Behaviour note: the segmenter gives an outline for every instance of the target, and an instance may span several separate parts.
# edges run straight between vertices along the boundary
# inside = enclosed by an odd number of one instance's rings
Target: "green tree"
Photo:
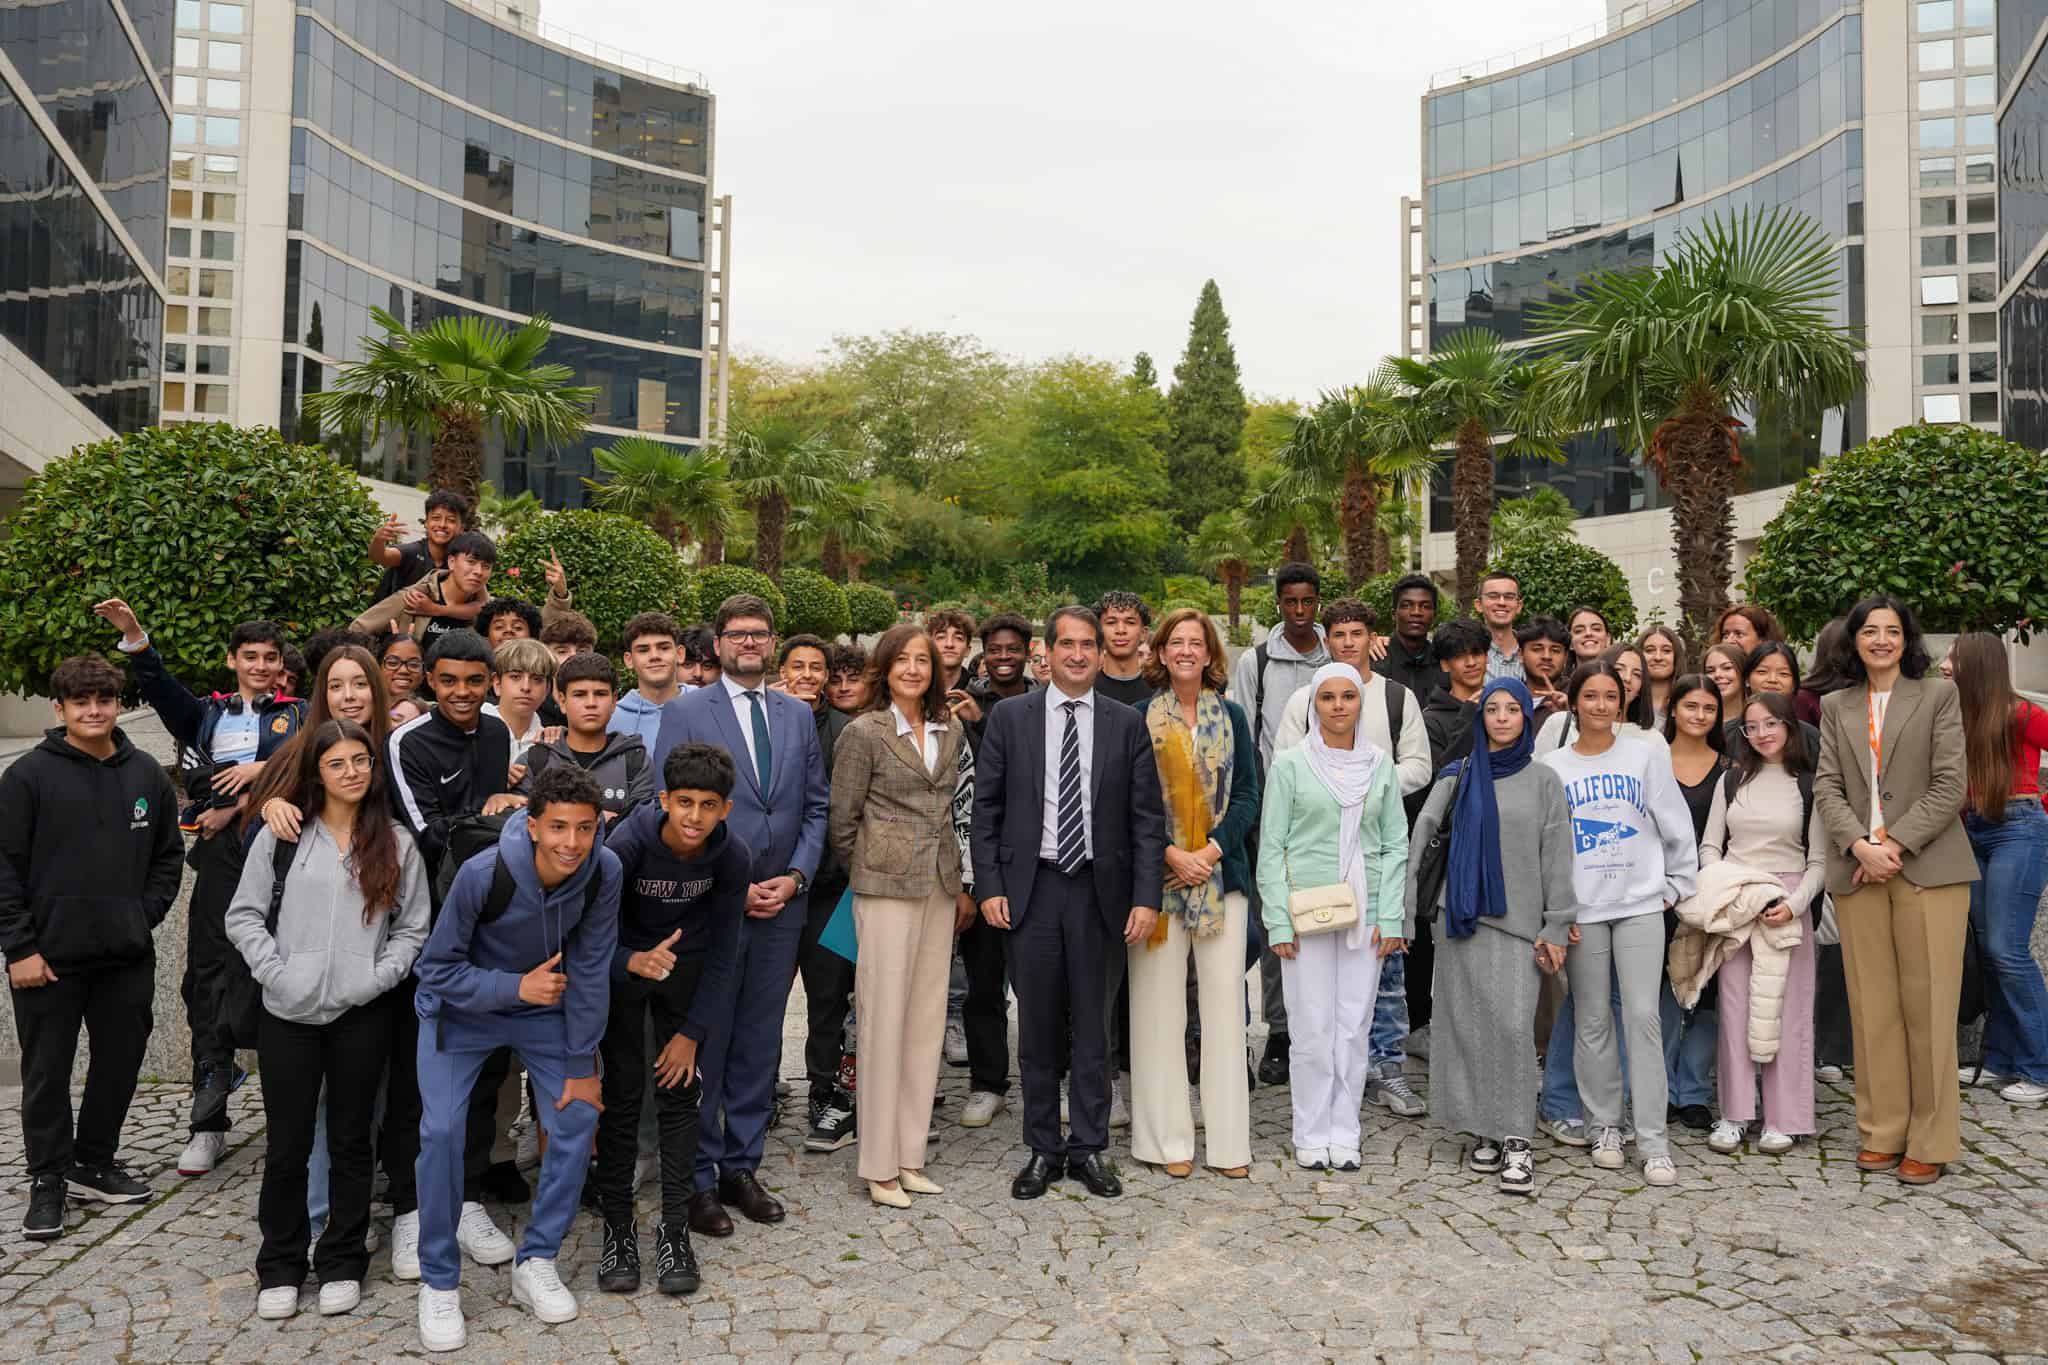
[[[1004,401],[1012,381],[1011,366],[972,336],[904,329],[873,336],[837,337],[833,368],[845,384],[850,397],[849,432],[844,441],[862,457],[865,468],[921,490],[941,471],[967,454],[976,430]]]
[[[1251,536],[1281,562],[1312,562],[1314,541],[1329,542],[1337,538],[1336,502],[1324,490],[1294,476],[1278,462],[1260,467],[1252,477],[1250,495],[1242,510]]]
[[[1552,538],[1568,533],[1578,514],[1565,496],[1553,487],[1543,486],[1524,496],[1499,503],[1493,512],[1491,524],[1491,540],[1496,553],[1512,548],[1524,540]]]
[[[1134,358],[1131,378],[1134,385],[1157,393],[1159,389],[1158,375],[1154,361],[1148,352],[1139,351]]]
[[[479,497],[476,508],[476,519],[482,528],[493,535],[506,535],[523,526],[547,510],[530,488],[511,498],[500,494],[489,481],[479,484]]]
[[[1248,410],[1220,293],[1213,279],[1204,283],[1192,317],[1186,347],[1174,373],[1174,385],[1166,400],[1168,432],[1165,448],[1173,517],[1183,531],[1192,533],[1206,514],[1241,503],[1248,481],[1239,450]]]
[[[633,436],[616,439],[608,449],[595,449],[591,455],[598,470],[607,476],[603,481],[584,479],[592,507],[642,519],[671,546],[681,547],[708,534],[729,531],[734,516],[726,463],[714,453]]]
[[[788,620],[776,623],[782,636],[809,633],[831,642],[852,631],[851,607],[846,591],[822,573],[790,565],[784,569],[781,585],[788,604]]]
[[[1795,638],[1811,639],[1827,621],[1865,595],[1888,591],[1911,602],[1921,627],[1934,632],[2018,631],[2024,639],[2048,616],[2048,567],[2035,536],[2048,519],[2048,454],[1963,425],[1912,425],[1835,457],[1803,479],[1768,526],[1745,570],[1744,595],[1769,606]]]
[[[547,596],[545,573],[551,558],[558,555],[566,570],[577,609],[593,622],[602,649],[615,649],[624,622],[643,610],[687,613],[692,597],[690,574],[676,550],[637,518],[594,509],[571,509],[537,518],[501,540],[491,587],[493,595],[517,596],[539,603]]]
[[[789,602],[779,586],[756,570],[733,564],[722,564],[700,570],[693,583],[695,601],[689,613],[691,619],[707,623],[713,621],[720,604],[733,595],[747,593],[758,596],[769,603],[778,630],[783,630],[789,615]]]
[[[1600,272],[1584,280],[1570,298],[1536,306],[1531,320],[1561,364],[1552,373],[1559,403],[1574,421],[1587,426],[1612,422],[1645,457],[1670,492],[1682,625],[1697,639],[1727,605],[1734,531],[1732,501],[1742,457],[1739,434],[1757,411],[1777,407],[1809,419],[1850,401],[1862,385],[1864,369],[1855,333],[1834,319],[1838,248],[1818,222],[1783,208],[1726,219],[1718,215],[1685,235],[1656,269]]]
[[[0,690],[36,694],[64,657],[108,650],[113,636],[89,608],[95,601],[123,596],[148,626],[172,673],[192,685],[232,685],[223,662],[225,640],[235,624],[248,619],[275,618],[296,636],[352,617],[367,602],[377,574],[361,549],[382,515],[359,480],[317,448],[289,444],[273,429],[240,430],[223,423],[181,423],[82,446],[32,478],[0,530]]]
[[[878,634],[896,623],[899,614],[897,601],[887,590],[872,584],[855,584],[847,590],[852,630],[855,636]]]
[[[1390,379],[1382,378],[1367,386],[1325,391],[1314,407],[1297,420],[1291,440],[1275,454],[1285,478],[1300,482],[1302,501],[1325,499],[1337,502],[1347,584],[1361,584],[1382,566],[1375,561],[1384,555],[1384,542],[1378,537],[1376,521],[1382,488],[1391,481],[1400,481],[1404,487],[1429,470],[1432,460],[1427,442],[1413,442],[1400,414],[1388,407],[1398,388]]]
[[[1219,575],[1225,590],[1229,625],[1234,631],[1240,623],[1243,590],[1261,559],[1258,542],[1254,539],[1241,512],[1215,512],[1204,519],[1196,534],[1193,550],[1194,559]]]
[[[1488,552],[1496,455],[1506,453],[1561,460],[1561,431],[1550,387],[1543,382],[1548,364],[1531,359],[1528,352],[1509,348],[1495,332],[1467,327],[1445,337],[1433,354],[1424,358],[1388,357],[1380,373],[1394,391],[1385,406],[1402,433],[1389,444],[1430,449],[1448,441],[1453,447],[1452,487],[1456,559],[1456,595],[1461,603],[1474,601]]]
[[[900,541],[893,524],[891,503],[874,481],[845,478],[833,483],[822,498],[810,506],[794,509],[789,531],[799,544],[816,550],[824,574],[836,582],[858,582],[864,565],[893,553]]]
[[[1562,621],[1578,606],[1593,606],[1601,611],[1616,639],[1633,634],[1637,614],[1625,575],[1614,561],[1568,534],[1528,535],[1496,553],[1489,567],[1514,574],[1522,588],[1524,617],[1547,615]]]
[[[793,417],[772,416],[759,419],[735,433],[725,450],[734,495],[752,511],[755,525],[754,568],[779,582],[791,511],[808,508],[828,497],[833,486],[845,477],[845,459],[822,428],[807,428]]]
[[[305,415],[318,429],[335,434],[366,432],[373,439],[386,428],[429,435],[431,485],[476,499],[482,478],[484,440],[494,427],[508,439],[521,437],[552,448],[574,440],[584,431],[597,389],[569,384],[574,372],[566,365],[540,362],[552,330],[546,315],[536,315],[515,330],[473,314],[439,318],[418,331],[409,331],[387,311],[373,307],[371,315],[386,335],[361,339],[365,360],[341,368],[331,388],[304,398]]]

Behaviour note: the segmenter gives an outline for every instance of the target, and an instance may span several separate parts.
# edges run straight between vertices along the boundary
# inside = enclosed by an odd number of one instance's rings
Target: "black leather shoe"
[[[1120,1197],[1122,1190],[1120,1180],[1101,1153],[1091,1153],[1079,1158],[1070,1157],[1067,1163],[1068,1174],[1081,1182],[1090,1193],[1099,1197],[1110,1198]]]
[[[695,1192],[689,1197],[688,1220],[690,1229],[700,1235],[723,1238],[733,1236],[734,1224],[721,1205],[717,1191],[705,1190]]]
[[[719,1177],[717,1194],[720,1202],[738,1207],[746,1218],[756,1223],[769,1224],[782,1222],[786,1214],[783,1206],[759,1184],[753,1172],[743,1171]]]
[[[1713,1127],[1713,1115],[1709,1107],[1703,1104],[1692,1104],[1677,1107],[1676,1120],[1689,1130],[1696,1131],[1707,1131]]]
[[[1274,1033],[1269,1036],[1257,1070],[1258,1081],[1263,1085],[1276,1086],[1289,1084],[1290,1041],[1285,1033]]]
[[[1024,1167],[1012,1181],[1012,1199],[1023,1200],[1035,1199],[1044,1195],[1050,1185],[1062,1179],[1065,1173],[1065,1164],[1061,1159],[1034,1152]]]

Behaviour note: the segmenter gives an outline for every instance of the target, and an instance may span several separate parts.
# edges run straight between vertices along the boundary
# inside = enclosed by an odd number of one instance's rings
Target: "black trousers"
[[[1853,1065],[1852,1032],[1848,1006],[1846,980],[1841,946],[1834,944],[1816,947],[1815,1028],[1815,1057],[1817,1065],[1833,1065],[1846,1068]]]
[[[965,970],[967,989],[962,1018],[969,1057],[970,1089],[1004,1096],[1009,1090],[1009,1028],[1006,992],[1005,933],[977,916],[959,937],[957,948]]]
[[[812,1100],[820,1099],[836,1089],[836,1078],[844,1047],[844,1034],[854,986],[854,964],[818,942],[846,888],[846,878],[837,875],[819,880],[811,896],[799,949],[798,966],[806,994],[807,1028],[804,1058]]]
[[[66,971],[47,986],[10,991],[21,1053],[22,1093],[21,1109],[27,1172],[31,1178],[47,1175],[64,1176],[73,1165],[99,1167],[114,1161],[152,1024],[154,955],[132,963],[91,971]],[[81,1022],[92,1044],[88,1074],[74,1129],[70,1088]]]
[[[1124,951],[1120,940],[1113,939],[1099,912],[1091,873],[1069,876],[1042,864],[1022,917],[1012,905],[1012,927],[1006,936],[1008,961],[1019,1004],[1019,1060],[1025,1144],[1037,1153],[1054,1159],[1100,1152],[1107,1146],[1110,1085],[1104,1020],[1107,953]],[[1063,1135],[1059,1115],[1059,1083],[1062,1061],[1067,1061],[1071,1135]]]
[[[596,1134],[596,1186],[599,1211],[608,1222],[628,1223],[634,1212],[633,1176],[638,1155],[638,1131],[651,1060],[646,1049],[647,1016],[653,1013],[655,1037],[666,1041],[682,1023],[682,1011],[671,1010],[670,999],[657,994],[663,984],[632,975],[613,984],[606,1031],[600,1045],[603,1076],[603,1107]],[[660,1162],[663,1220],[674,1228],[687,1225],[698,1139],[701,1081],[694,1074],[688,1082],[654,1092],[660,1131]],[[680,999],[692,994],[701,960],[694,965],[679,961],[676,971],[690,975]]]
[[[1408,1012],[1408,1025],[1410,1033],[1427,1027],[1432,1017],[1435,940],[1432,921],[1418,917],[1416,937],[1408,946],[1405,967],[1405,990]]]
[[[417,1211],[416,1164],[419,1152],[422,1109],[417,1069],[418,1019],[415,1010],[416,978],[409,976],[378,1002],[387,1012],[388,1033],[385,1056],[386,1104],[376,1143],[376,1161],[387,1177],[386,1194],[395,1216]],[[513,1061],[510,1049],[499,1049],[488,1057],[469,1098],[464,1145],[464,1201],[481,1202],[481,1182],[496,1135],[496,1099]]]
[[[225,963],[235,951],[224,931],[224,917],[242,872],[243,850],[232,829],[193,844],[188,860],[196,874],[188,909],[186,960],[180,991],[191,1033],[190,1053],[195,1089],[203,1064],[233,1064],[234,1049],[220,1022]],[[216,1119],[192,1127],[191,1131],[226,1131],[232,1124],[225,1111]]]
[[[308,1166],[324,1082],[327,1107],[327,1140],[330,1166],[328,1219],[313,1257],[318,1281],[363,1280],[369,1259],[365,1248],[373,1170],[371,1132],[377,1082],[389,1047],[390,1009],[380,1000],[350,1009],[329,1023],[314,1025],[264,1016],[259,1037],[267,1134],[266,1159],[257,1212],[263,1240],[256,1261],[261,1288],[301,1285],[305,1275],[310,1228],[307,1210]]]

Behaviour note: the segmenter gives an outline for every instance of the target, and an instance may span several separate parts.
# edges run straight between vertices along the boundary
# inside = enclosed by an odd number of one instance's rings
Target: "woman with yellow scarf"
[[[1128,949],[1132,1062],[1132,1155],[1180,1179],[1193,1173],[1195,1129],[1184,1051],[1187,963],[1195,962],[1201,1037],[1200,1080],[1209,1165],[1227,1177],[1245,1178],[1250,1164],[1249,1078],[1244,1047],[1248,895],[1253,873],[1244,843],[1257,824],[1260,794],[1255,740],[1243,709],[1221,696],[1227,677],[1223,645],[1210,618],[1193,607],[1169,612],[1154,630],[1146,676],[1159,691],[1144,708],[1167,813],[1169,839],[1162,910],[1152,936]]]

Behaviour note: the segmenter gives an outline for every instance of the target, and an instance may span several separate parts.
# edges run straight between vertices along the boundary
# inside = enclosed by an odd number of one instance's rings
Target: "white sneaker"
[[[962,1019],[950,1016],[945,1024],[943,1050],[944,1060],[948,1065],[961,1066],[969,1064],[969,1053]]]
[[[1475,1173],[1490,1174],[1497,1173],[1502,1169],[1503,1155],[1501,1144],[1493,1139],[1482,1138],[1477,1140],[1471,1151],[1469,1160],[1471,1168]]]
[[[462,1349],[466,1343],[466,1324],[462,1311],[459,1290],[438,1290],[422,1284],[419,1292],[418,1305],[418,1322],[422,1345],[427,1351],[444,1352]]]
[[[2009,1083],[2013,1078],[1972,1065],[1959,1067],[1958,1072],[1959,1084],[1963,1087],[1981,1086],[1999,1088]]]
[[[1817,1081],[1829,1084],[1839,1084],[1846,1078],[1842,1067],[1831,1064],[1825,1064],[1816,1067],[1815,1076]]]
[[[2038,1104],[2048,1099],[2048,1087],[2031,1081],[2021,1079],[2004,1086],[1999,1092],[2002,1099],[2015,1104]]]
[[[533,1257],[516,1265],[512,1275],[512,1290],[515,1301],[529,1308],[541,1322],[552,1324],[566,1323],[578,1317],[578,1306],[575,1297],[560,1281],[554,1259]]]
[[[1131,1125],[1131,1116],[1120,1083],[1112,1080],[1108,1125],[1112,1128],[1125,1128]]]
[[[178,1159],[177,1171],[180,1176],[190,1177],[208,1174],[214,1169],[224,1149],[226,1134],[221,1132],[201,1132],[193,1135]]]
[[[1625,1163],[1621,1128],[1609,1126],[1599,1128],[1594,1141],[1591,1160],[1597,1167],[1610,1170],[1621,1169]]]
[[[264,1320],[281,1320],[293,1317],[298,1310],[299,1291],[296,1286],[279,1286],[260,1290],[257,1300],[257,1317]]]
[[[419,1280],[421,1273],[419,1254],[419,1216],[416,1210],[395,1217],[392,1224],[391,1265],[394,1279],[402,1282]]]
[[[1726,1119],[1719,1119],[1713,1124],[1708,1140],[1708,1145],[1712,1151],[1723,1154],[1731,1154],[1741,1149],[1746,1125]]]
[[[1766,1154],[1778,1155],[1788,1151],[1795,1145],[1795,1139],[1791,1136],[1765,1127],[1760,1136],[1757,1143],[1758,1150]]]
[[[541,1160],[539,1124],[528,1120],[519,1130],[515,1146],[515,1167],[524,1170],[530,1170],[539,1166]]]
[[[636,1157],[633,1181],[633,1188],[637,1190],[659,1175],[660,1164],[658,1154],[648,1153]]]
[[[1329,1153],[1327,1149],[1313,1149],[1297,1148],[1295,1152],[1297,1164],[1304,1169],[1315,1170],[1326,1170],[1329,1165]]]
[[[988,1126],[996,1115],[1006,1107],[1005,1097],[993,1092],[973,1091],[964,1106],[959,1121],[961,1126],[975,1128]]]
[[[1510,1137],[1503,1142],[1503,1156],[1498,1181],[1501,1192],[1524,1196],[1533,1195],[1533,1155],[1528,1140]]]
[[[319,1288],[319,1313],[327,1317],[351,1312],[361,1302],[360,1282],[355,1280],[340,1280],[323,1283]]]
[[[1648,1184],[1660,1187],[1667,1187],[1677,1184],[1677,1177],[1674,1164],[1668,1157],[1657,1157],[1646,1160],[1643,1169]]]
[[[460,1249],[480,1265],[493,1266],[511,1261],[516,1253],[515,1244],[493,1221],[480,1203],[464,1202],[457,1230],[457,1238]]]

